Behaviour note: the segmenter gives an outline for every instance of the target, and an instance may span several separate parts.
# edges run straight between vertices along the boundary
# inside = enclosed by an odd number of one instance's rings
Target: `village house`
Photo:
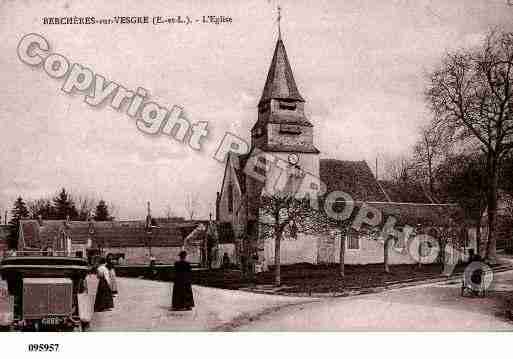
[[[428,233],[437,238],[441,237],[445,228],[452,227],[462,229],[465,240],[462,258],[475,243],[457,205],[434,203],[423,189],[415,188],[411,189],[394,187],[391,183],[378,181],[365,161],[352,161],[320,158],[320,153],[315,143],[314,125],[307,117],[304,110],[305,102],[297,87],[281,35],[277,41],[262,95],[257,107],[257,119],[251,130],[251,144],[249,152],[242,155],[232,152],[228,154],[220,190],[217,195],[216,216],[218,227],[223,229],[223,234],[219,233],[219,240],[224,242],[220,251],[228,252],[231,258],[238,263],[251,257],[264,268],[274,263],[274,241],[272,237],[266,238],[261,229],[262,213],[259,204],[263,193],[272,194],[284,171],[288,181],[298,181],[299,188],[321,192],[343,191],[351,197],[352,201],[369,205],[379,209],[385,219],[389,216],[396,217],[398,230],[407,225],[412,226],[416,233]],[[304,263],[335,263],[339,261],[340,232],[334,231],[327,235],[320,227],[318,233],[302,233],[292,236],[286,233],[281,244],[281,264]],[[358,232],[348,232],[346,240],[345,263],[350,264],[382,263],[384,259],[384,246],[369,229]],[[415,258],[405,251],[391,250],[389,254],[389,264],[416,263]],[[269,162],[281,162],[279,166],[268,166]],[[451,236],[457,236],[453,230]]]
[[[206,227],[203,223],[187,221],[176,223],[158,225],[149,232],[145,221],[107,221],[103,222],[89,221],[40,220],[21,220],[18,244],[18,250],[44,250],[51,247],[54,252],[64,252],[68,255],[79,255],[86,257],[100,254],[105,256],[111,254],[121,257],[124,264],[148,264],[153,256],[157,263],[170,264],[177,260],[180,250],[186,250],[189,254],[188,259],[193,263],[202,263],[205,257],[204,242]]]

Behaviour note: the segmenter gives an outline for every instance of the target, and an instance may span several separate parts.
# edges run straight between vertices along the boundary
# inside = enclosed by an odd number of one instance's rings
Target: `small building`
[[[147,231],[145,221],[108,221],[104,222],[88,221],[32,220],[21,220],[20,225],[20,231],[18,245],[18,250],[44,250],[51,247],[54,252],[64,252],[68,255],[80,255],[86,257],[100,254],[105,255],[112,254],[122,258],[126,264],[149,264],[151,256],[155,258],[156,262],[168,264],[176,261],[181,250],[186,250],[189,254],[188,259],[193,263],[201,264],[204,259],[204,247],[203,238],[189,240],[188,236],[199,227],[204,225],[198,222],[185,221],[178,224],[174,223],[159,225],[153,228],[151,232]]]

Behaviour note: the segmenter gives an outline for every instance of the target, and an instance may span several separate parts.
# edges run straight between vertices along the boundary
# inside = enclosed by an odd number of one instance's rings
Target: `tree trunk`
[[[339,273],[341,278],[345,278],[345,251],[346,235],[345,230],[341,229],[340,248],[340,262]]]
[[[490,168],[490,182],[488,192],[488,232],[487,251],[486,255],[489,262],[494,264],[496,261],[496,237],[497,233],[496,229],[497,223],[497,200],[498,178],[498,168],[497,159],[493,159]]]
[[[434,184],[433,171],[432,167],[433,167],[431,158],[429,158],[428,163],[428,175],[430,196],[433,197],[434,195]]]
[[[280,287],[281,283],[281,261],[280,257],[281,247],[281,233],[277,233],[275,237],[275,285]]]
[[[477,224],[476,229],[476,255],[482,256],[481,255],[481,217],[482,219],[481,215],[480,218]]]
[[[386,273],[390,273],[389,262],[389,250],[390,236],[387,236],[384,241],[384,270]]]

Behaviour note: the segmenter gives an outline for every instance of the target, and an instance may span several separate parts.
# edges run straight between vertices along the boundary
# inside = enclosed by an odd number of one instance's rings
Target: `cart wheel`
[[[88,322],[83,321],[81,322],[82,330],[83,331],[87,331],[90,327],[90,323]]]
[[[82,322],[79,322],[79,324],[73,327],[73,332],[83,332],[83,326]]]

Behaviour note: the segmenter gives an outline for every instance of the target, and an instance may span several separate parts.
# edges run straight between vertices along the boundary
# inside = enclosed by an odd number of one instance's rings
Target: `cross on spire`
[[[279,39],[281,39],[281,6],[278,4],[277,8],[278,14],[277,20],[278,24],[278,27]]]

